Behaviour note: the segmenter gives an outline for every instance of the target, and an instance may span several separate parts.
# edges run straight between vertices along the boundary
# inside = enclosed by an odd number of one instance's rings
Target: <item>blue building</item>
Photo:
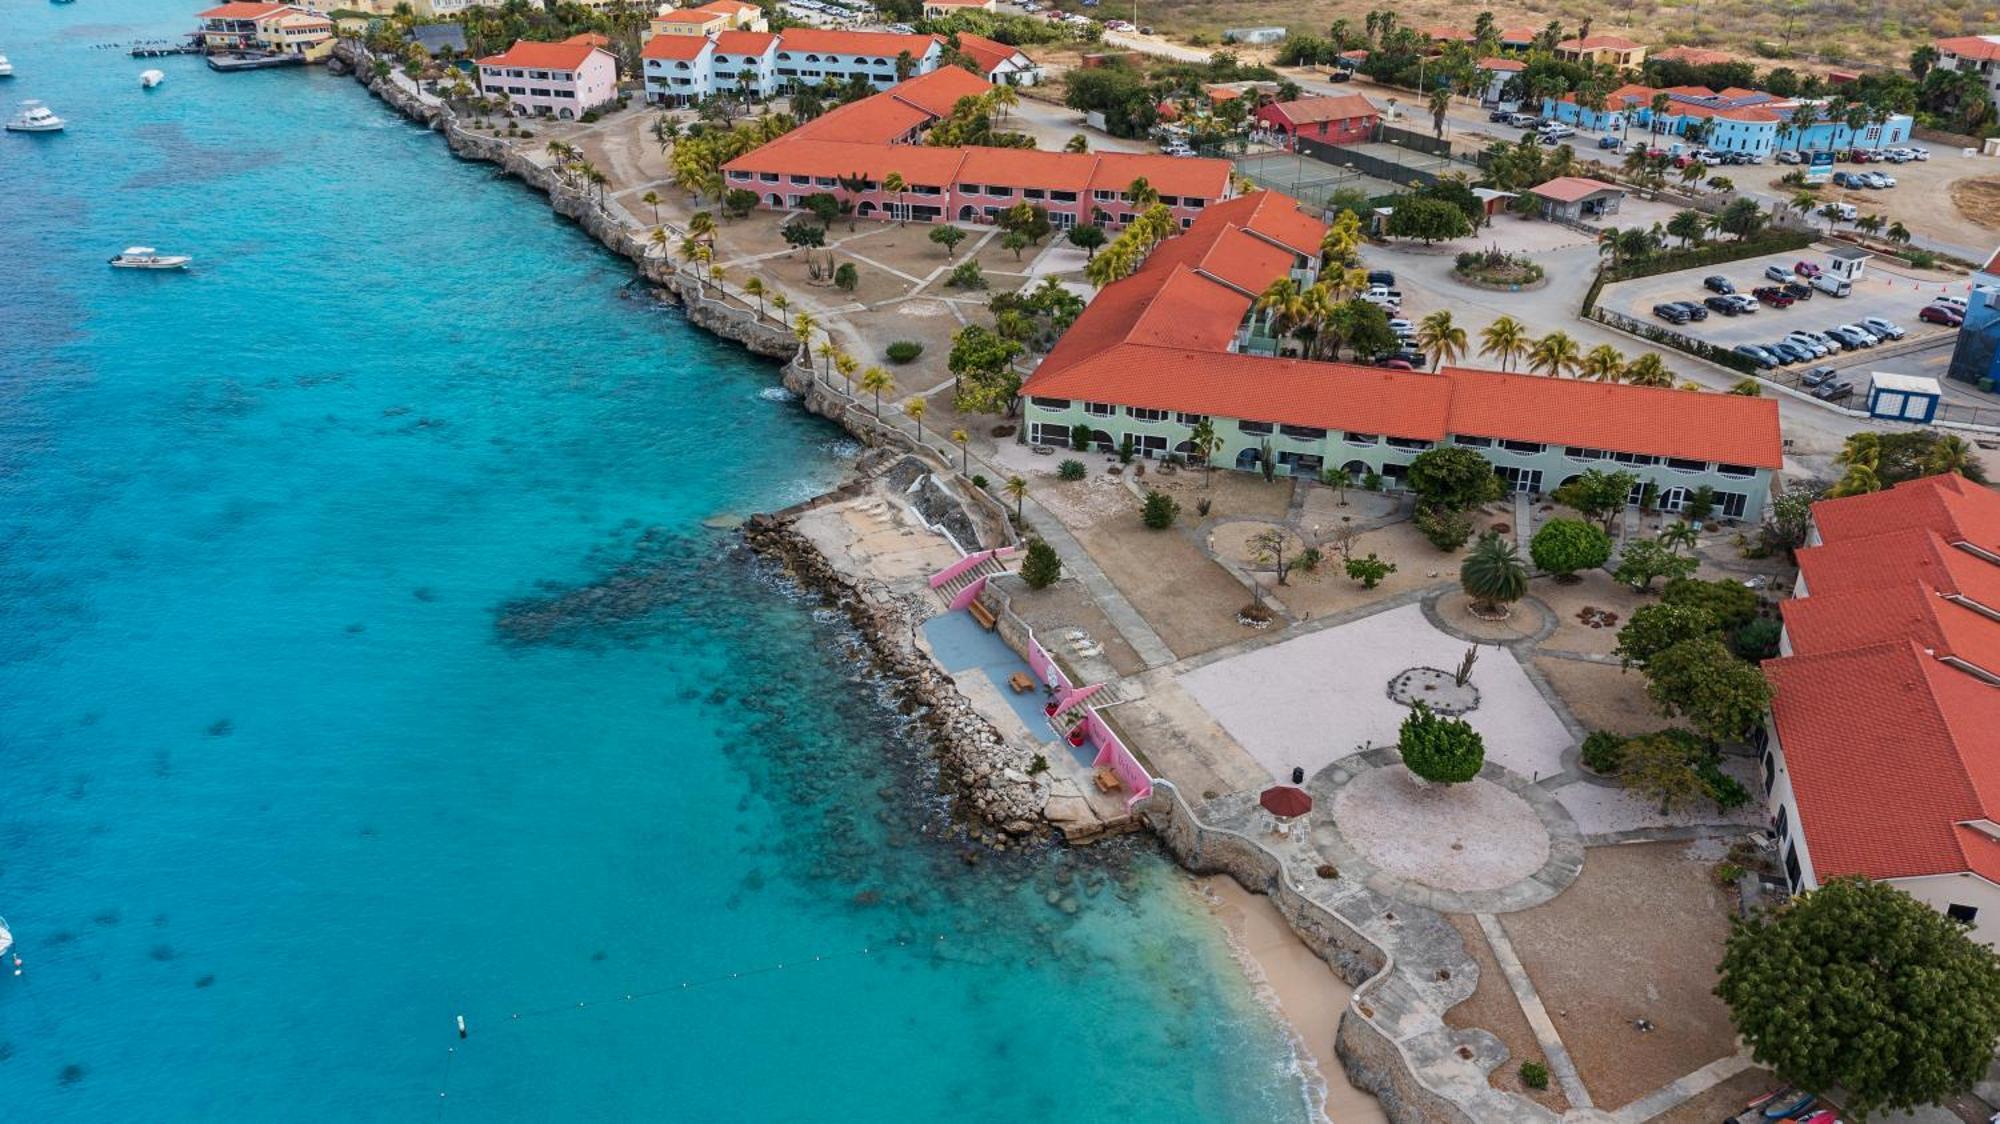
[[[1968,384],[1991,393],[2000,383],[2000,307],[1996,307],[1996,301],[2000,301],[2000,250],[1996,250],[1984,268],[1974,274],[1963,324],[1959,331],[1953,355],[1947,374],[1950,379]]]
[[[1817,121],[1801,130],[1791,124],[1805,103],[1779,98],[1765,91],[1731,88],[1719,91],[1694,86],[1657,89],[1632,83],[1610,93],[1603,110],[1586,109],[1575,102],[1574,95],[1544,100],[1543,116],[1585,129],[1633,134],[1635,140],[1650,136],[1681,138],[1699,122],[1708,122],[1702,146],[1717,152],[1765,156],[1781,150],[1816,151],[1851,148],[1876,149],[1907,143],[1914,123],[1908,115],[1893,115],[1880,124],[1869,123],[1856,131],[1843,122]],[[1663,93],[1670,103],[1655,121],[1653,99]]]

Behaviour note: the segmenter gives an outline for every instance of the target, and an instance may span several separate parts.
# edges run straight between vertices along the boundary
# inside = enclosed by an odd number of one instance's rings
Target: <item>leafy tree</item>
[[[1424,703],[1414,704],[1400,728],[1398,745],[1404,763],[1414,775],[1432,783],[1453,784],[1469,781],[1478,775],[1484,761],[1484,749],[1482,736],[1462,719],[1434,714]]]
[[[1459,550],[1472,536],[1472,520],[1464,512],[1441,506],[1425,504],[1418,507],[1413,521],[1420,533],[1438,549],[1449,552]]]
[[[1461,586],[1474,599],[1474,608],[1490,614],[1503,605],[1517,600],[1526,593],[1527,569],[1513,543],[1497,534],[1489,533],[1480,539],[1461,566]]]
[[[793,217],[780,231],[785,242],[794,249],[803,248],[816,248],[825,245],[825,227],[804,215]]]
[[[815,218],[822,227],[829,226],[841,215],[840,199],[828,192],[817,192],[806,196],[801,201],[801,206]]]
[[[1072,227],[1065,236],[1070,243],[1086,250],[1088,258],[1094,260],[1096,252],[1109,238],[1102,227],[1092,224]]]
[[[1142,504],[1142,521],[1147,528],[1155,530],[1164,530],[1170,528],[1178,517],[1180,507],[1177,501],[1169,494],[1155,490],[1149,490]]]
[[[836,268],[833,279],[836,286],[843,291],[852,292],[858,285],[859,276],[856,266],[850,262],[843,262]]]
[[[1720,632],[1714,614],[1697,605],[1655,603],[1636,607],[1619,631],[1615,652],[1621,659],[1623,667],[1644,666],[1656,655],[1689,640],[1716,636]]]
[[[1472,232],[1471,222],[1458,207],[1442,200],[1417,196],[1405,196],[1398,201],[1387,222],[1387,234],[1396,237],[1417,238],[1428,244],[1465,237]]]
[[[1022,345],[975,324],[964,327],[955,334],[947,366],[955,378],[955,406],[962,412],[1001,413],[1019,390],[1020,377],[1013,371],[1012,362],[1022,351]]]
[[[1761,721],[1771,699],[1770,687],[1759,669],[1736,658],[1723,641],[1712,635],[1681,642],[1650,657],[1646,665],[1649,696],[1669,715],[1685,716],[1697,731],[1717,742],[1742,738]]]
[[[1704,580],[1692,578],[1679,578],[1668,582],[1661,592],[1661,603],[1702,608],[1709,613],[1720,631],[1732,633],[1758,618],[1762,600],[1755,591],[1734,580]]]
[[[952,257],[956,247],[967,237],[966,232],[956,226],[940,225],[932,228],[927,236],[930,241],[945,248],[948,258]]]
[[[1001,242],[1003,248],[1012,252],[1018,262],[1020,260],[1021,252],[1031,244],[1031,239],[1022,231],[1009,231],[1003,235]]]
[[[1504,486],[1491,463],[1475,449],[1457,446],[1445,446],[1424,451],[1413,458],[1407,470],[1406,483],[1422,504],[1454,511],[1462,511],[1500,498],[1504,493]]]
[[[1289,535],[1280,527],[1271,527],[1254,535],[1249,542],[1253,560],[1261,564],[1268,564],[1274,567],[1277,582],[1280,586],[1287,584],[1287,577],[1290,567],[1284,555],[1290,544]]]
[[[1750,1044],[1754,1058],[1802,1088],[1846,1090],[1843,1107],[1856,1116],[1938,1102],[1970,1088],[1985,1073],[2000,1035],[2000,953],[1971,939],[1962,926],[1896,888],[1858,878],[1839,877],[1765,915],[1735,923],[1720,966],[1716,994],[1729,1006],[1738,1033]]]
[[[1053,229],[1048,211],[1042,206],[1024,202],[1015,205],[1000,214],[997,223],[1003,231],[1023,234],[1030,244],[1036,244],[1049,235]]]
[[[1365,589],[1375,589],[1387,575],[1396,571],[1396,563],[1380,560],[1373,551],[1363,558],[1350,558],[1345,561],[1344,568],[1346,575],[1352,580],[1360,582]]]
[[[1093,431],[1089,425],[1082,423],[1077,423],[1071,427],[1070,434],[1072,449],[1076,451],[1087,451],[1090,447],[1093,435]]]
[[[1615,579],[1641,592],[1649,590],[1654,580],[1664,577],[1670,579],[1690,577],[1699,566],[1696,559],[1679,555],[1655,539],[1642,539],[1626,544],[1614,574]]]
[[[1677,730],[1669,730],[1625,740],[1618,750],[1618,775],[1628,790],[1641,798],[1658,804],[1662,816],[1688,809],[1708,793],[1708,788],[1695,763],[1706,750],[1699,739]]]
[[[1020,570],[1021,577],[1030,588],[1037,590],[1043,589],[1060,579],[1062,568],[1061,558],[1054,549],[1038,537],[1030,542]]]
[[[1636,474],[1622,471],[1610,472],[1599,469],[1590,469],[1574,480],[1559,487],[1552,496],[1556,501],[1577,511],[1587,518],[1601,520],[1608,534],[1617,516],[1626,507],[1633,488],[1639,482]]]
[[[947,279],[947,286],[969,289],[985,289],[988,284],[978,260],[969,260],[957,265]]]
[[[1608,535],[1594,525],[1577,520],[1551,519],[1536,532],[1530,543],[1530,556],[1536,567],[1552,574],[1561,582],[1574,582],[1576,571],[1602,567],[1609,558],[1613,543]]]

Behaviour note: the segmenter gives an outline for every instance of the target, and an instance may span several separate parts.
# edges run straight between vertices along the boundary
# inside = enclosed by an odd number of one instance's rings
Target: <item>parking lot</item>
[[[1742,294],[1774,283],[1763,273],[1768,265],[1790,267],[1801,260],[1828,267],[1826,257],[1809,249],[1795,253],[1748,259],[1724,265],[1687,270],[1608,285],[1599,300],[1604,307],[1726,349],[1741,344],[1765,345],[1799,329],[1824,333],[1830,327],[1855,323],[1869,317],[1881,317],[1905,329],[1905,339],[1883,346],[1902,351],[1951,335],[1953,329],[1920,321],[1917,313],[1939,295],[1965,296],[1968,285],[1895,274],[1870,266],[1844,299],[1821,291],[1786,308],[1763,306],[1754,312],[1731,317],[1712,310],[1707,319],[1675,326],[1653,315],[1652,308],[1662,302],[1687,301],[1699,304],[1714,294],[1703,286],[1704,277],[1722,275]],[[1825,361],[1840,366],[1844,360],[1863,360],[1878,348],[1843,357],[1830,357]]]

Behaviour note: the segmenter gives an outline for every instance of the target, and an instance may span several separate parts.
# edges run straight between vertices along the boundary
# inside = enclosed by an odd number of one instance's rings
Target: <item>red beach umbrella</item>
[[[1274,786],[1264,791],[1260,797],[1260,805],[1275,816],[1284,819],[1291,819],[1305,814],[1311,810],[1313,805],[1312,797],[1302,789],[1291,786]]]

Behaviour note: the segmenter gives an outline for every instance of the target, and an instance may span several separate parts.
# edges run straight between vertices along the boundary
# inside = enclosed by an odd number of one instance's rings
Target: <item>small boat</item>
[[[193,259],[187,255],[162,255],[155,248],[134,246],[107,260],[115,268],[160,270],[185,268]]]
[[[4,955],[12,946],[13,940],[11,933],[5,921],[4,917],[0,917],[0,955]]]
[[[13,75],[14,71],[13,66],[9,60],[4,55],[0,55],[0,77],[8,77]]]
[[[150,89],[159,85],[165,78],[164,72],[158,69],[149,69],[142,72],[139,77],[140,82],[143,88]]]
[[[1780,1120],[1793,1118],[1804,1114],[1817,1100],[1816,1094],[1803,1093],[1793,1097],[1777,1098],[1763,1110],[1762,1116],[1768,1120]]]
[[[66,123],[39,101],[30,99],[22,102],[20,112],[6,122],[4,128],[9,131],[26,132],[58,132],[64,129]]]

